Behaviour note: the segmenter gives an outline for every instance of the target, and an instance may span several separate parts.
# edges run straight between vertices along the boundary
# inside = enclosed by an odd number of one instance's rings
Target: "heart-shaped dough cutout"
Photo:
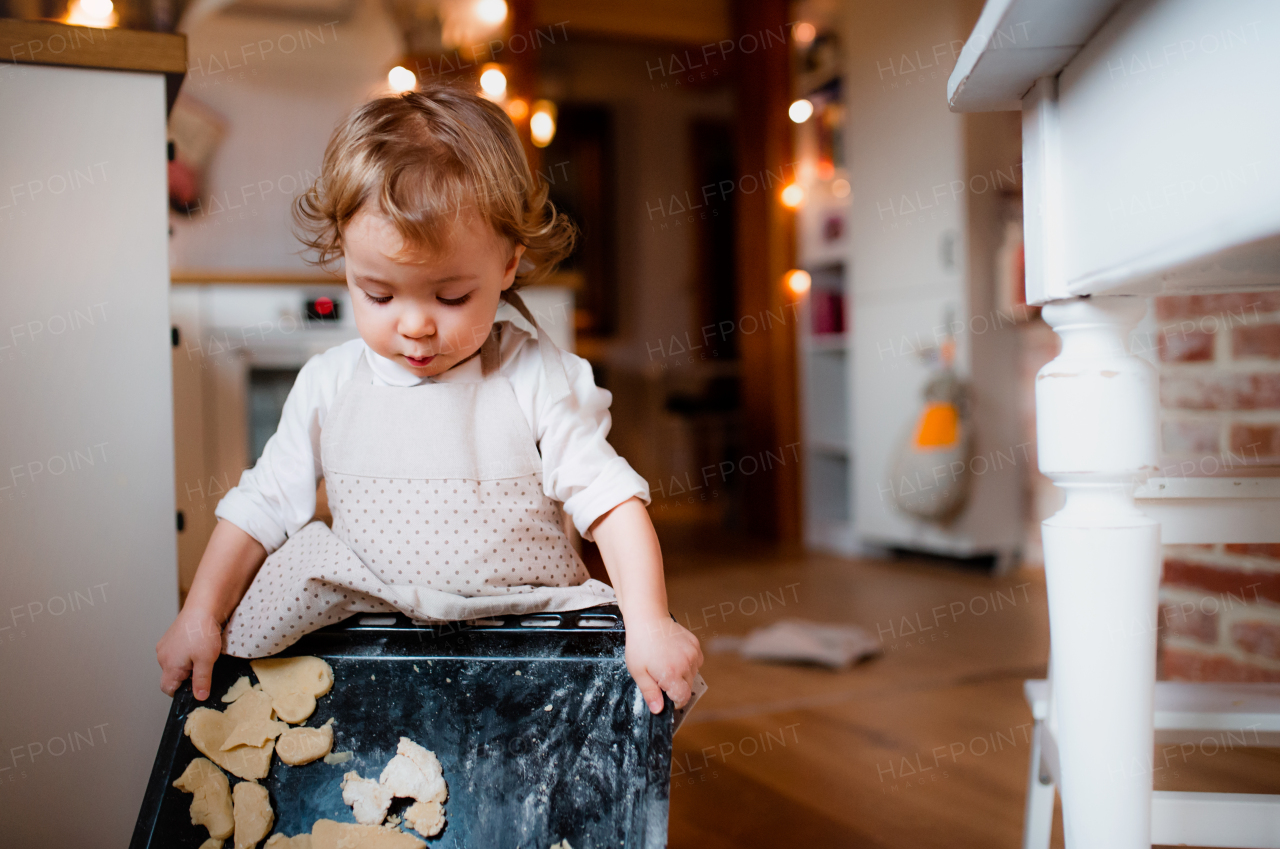
[[[250,664],[264,691],[270,695],[276,715],[287,722],[297,724],[307,719],[315,709],[317,698],[328,693],[333,685],[333,674],[330,665],[320,658],[311,656],[288,658],[272,658],[251,660]]]
[[[267,776],[275,740],[269,740],[262,746],[241,745],[224,752],[222,747],[239,726],[270,722],[272,718],[272,699],[263,691],[251,690],[240,697],[223,712],[203,707],[196,708],[187,718],[184,731],[199,751],[222,768],[243,779],[261,779]]]

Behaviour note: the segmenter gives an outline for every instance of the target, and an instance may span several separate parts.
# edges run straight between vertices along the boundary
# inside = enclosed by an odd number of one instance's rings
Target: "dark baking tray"
[[[431,626],[397,615],[359,615],[307,635],[278,656],[317,655],[332,665],[335,683],[306,724],[315,727],[335,716],[334,752],[353,751],[353,759],[343,764],[284,765],[275,755],[266,780],[276,818],[275,831],[289,835],[309,831],[317,818],[354,822],[352,811],[341,799],[340,778],[350,769],[375,780],[394,753],[400,736],[408,736],[437,754],[449,786],[446,829],[426,842],[431,847],[544,849],[566,838],[575,849],[599,847],[662,847],[666,845],[673,709],[668,698],[661,714],[652,715],[624,665],[625,634],[618,607],[611,605],[567,613],[515,616]],[[219,698],[241,675],[251,674],[248,660],[222,655],[215,665],[210,699],[197,703],[187,681],[175,695],[134,833],[130,849],[197,849],[208,833],[189,821],[190,797],[170,785],[200,753],[182,731],[187,715],[199,705],[225,709]],[[390,812],[399,814],[410,802],[396,799]]]

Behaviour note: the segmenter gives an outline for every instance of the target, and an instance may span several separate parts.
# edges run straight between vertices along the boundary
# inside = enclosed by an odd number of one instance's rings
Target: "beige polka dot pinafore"
[[[340,389],[321,432],[321,458],[333,527],[316,520],[303,527],[267,558],[224,630],[224,652],[251,659],[277,653],[309,632],[357,613],[399,611],[417,619],[457,621],[513,613],[573,610],[617,601],[610,586],[591,578],[563,530],[561,505],[543,493],[541,457],[509,380],[497,371],[499,324],[480,348],[483,379],[478,382],[429,382],[410,387],[377,386],[364,355],[353,378]],[[558,349],[538,327],[539,344],[551,385],[568,392]]]

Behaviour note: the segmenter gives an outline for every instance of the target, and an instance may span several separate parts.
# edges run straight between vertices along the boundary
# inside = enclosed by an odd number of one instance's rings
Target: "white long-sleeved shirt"
[[[412,386],[427,382],[474,382],[482,379],[479,355],[432,378],[419,378],[395,362],[377,354],[359,337],[312,357],[301,369],[284,405],[278,429],[266,444],[261,457],[220,500],[214,515],[235,524],[263,545],[269,555],[315,516],[317,484],[323,473],[320,454],[320,432],[340,388],[353,377],[361,355],[367,357],[377,385]],[[535,336],[510,322],[502,322],[499,371],[511,381],[517,401],[535,438],[542,460],[544,493],[563,504],[583,538],[591,540],[588,529],[597,518],[634,495],[650,503],[649,484],[605,441],[611,427],[611,393],[595,384],[590,365],[578,355],[560,351],[572,393],[558,402],[552,402]]]

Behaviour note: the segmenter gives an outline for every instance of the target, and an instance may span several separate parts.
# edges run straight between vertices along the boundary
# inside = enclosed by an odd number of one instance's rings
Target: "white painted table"
[[[1280,287],[1280,5],[1271,0],[989,0],[947,87],[953,111],[1022,110],[1027,296],[1063,340],[1063,352],[1036,377],[1039,468],[1066,492],[1066,506],[1043,525],[1052,650],[1048,723],[1056,739],[1067,849],[1133,849],[1152,845],[1152,758],[1157,594],[1162,523],[1201,507],[1223,483],[1176,482],[1181,505],[1154,503],[1169,491],[1135,493],[1158,468],[1158,377],[1150,365],[1127,351],[1128,337],[1154,295]],[[1203,531],[1216,537],[1280,535],[1274,491],[1249,510],[1227,509],[1221,526]],[[1280,846],[1280,797],[1259,797],[1264,836],[1239,830],[1243,842],[1212,845]],[[1203,820],[1205,807],[1170,812],[1165,819]],[[1220,810],[1225,835],[1231,834],[1231,800],[1223,799]],[[1187,531],[1175,541],[1212,541]]]

